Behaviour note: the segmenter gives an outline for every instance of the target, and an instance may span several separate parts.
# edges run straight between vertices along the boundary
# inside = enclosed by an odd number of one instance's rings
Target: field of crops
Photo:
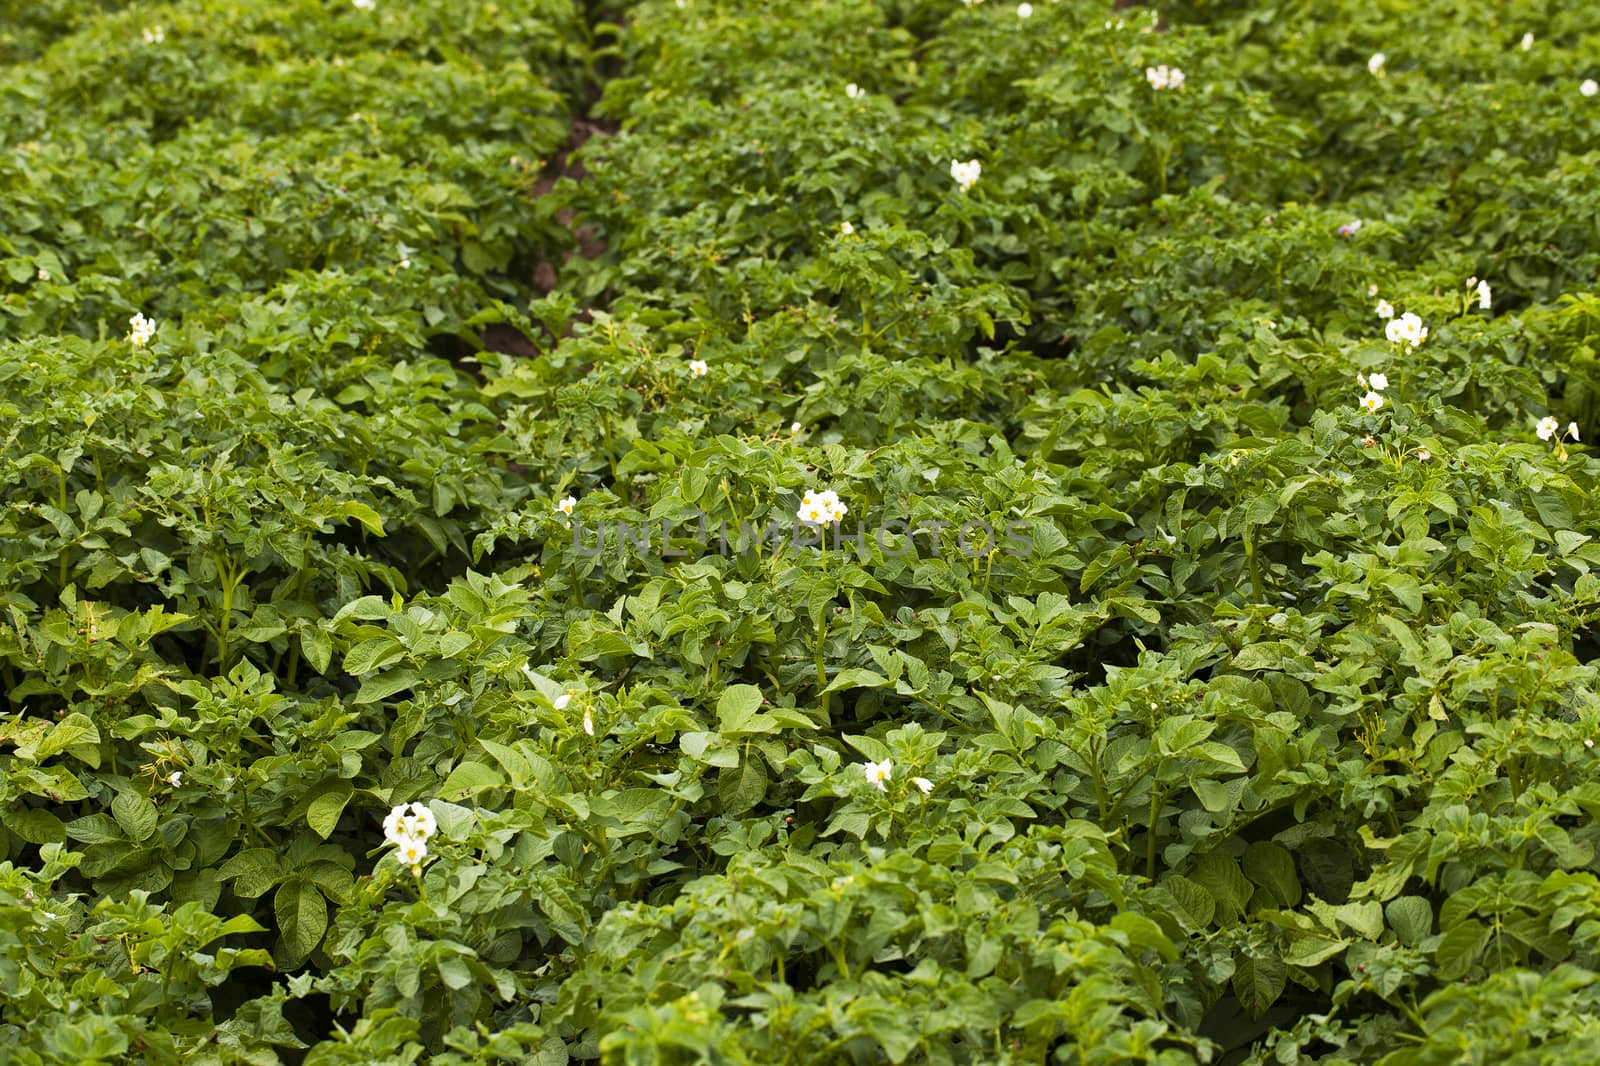
[[[1108,0],[0,0],[0,1066],[446,1064],[1589,1064],[1600,1062],[1600,463],[1586,444],[1600,417],[1600,6],[1539,0],[1177,2],[1156,8]]]

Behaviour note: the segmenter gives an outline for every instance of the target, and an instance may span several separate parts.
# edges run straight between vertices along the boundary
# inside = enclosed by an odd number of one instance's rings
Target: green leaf
[[[53,755],[68,750],[81,761],[93,767],[98,767],[100,760],[98,746],[101,740],[99,731],[91,719],[80,712],[73,712],[54,725],[33,751],[32,758],[41,762]]]
[[[1415,947],[1431,933],[1434,915],[1431,903],[1422,896],[1401,896],[1389,902],[1385,908],[1385,915],[1390,926],[1395,932],[1401,943],[1409,947]]]
[[[1191,933],[1200,931],[1209,926],[1216,911],[1216,903],[1212,895],[1201,884],[1181,875],[1170,875],[1161,882],[1161,887],[1167,891],[1178,905],[1180,924]]]
[[[347,501],[334,506],[331,517],[354,518],[374,536],[383,537],[385,533],[381,517],[374,509],[367,505],[353,501]]]
[[[1294,907],[1300,902],[1302,892],[1292,855],[1280,845],[1269,841],[1258,841],[1248,847],[1244,856],[1243,869],[1246,876],[1255,884],[1270,891],[1280,907]]]
[[[727,687],[719,698],[717,706],[718,730],[727,735],[740,735],[773,732],[776,727],[761,718],[759,710],[763,702],[761,691],[755,686],[741,684]]]
[[[299,633],[302,654],[309,666],[318,674],[326,674],[331,664],[333,645],[332,636],[321,624],[306,624]]]
[[[1280,996],[1285,986],[1287,977],[1287,967],[1278,958],[1249,956],[1237,964],[1232,981],[1232,987],[1242,1007],[1255,1017],[1260,1017]]]
[[[724,814],[731,817],[744,814],[761,802],[767,791],[768,779],[764,763],[759,756],[752,755],[746,757],[737,769],[725,769],[720,772],[718,780],[718,797]]]
[[[1456,980],[1468,974],[1488,943],[1492,930],[1484,923],[1476,919],[1468,919],[1444,931],[1435,951],[1435,959],[1441,979],[1448,981]]]
[[[679,745],[682,751],[694,761],[720,767],[731,768],[738,765],[739,757],[737,748],[724,742],[719,733],[697,732],[685,732],[679,736]]]
[[[54,843],[64,843],[67,838],[67,828],[60,818],[47,810],[25,807],[18,810],[5,810],[0,817],[0,822],[24,841],[30,844],[40,845]]]
[[[841,738],[868,759],[879,763],[889,758],[888,749],[882,742],[870,736],[846,734]]]
[[[893,683],[889,679],[871,670],[860,668],[848,668],[839,672],[822,692],[827,693],[854,688],[875,688],[887,686]]]
[[[451,955],[438,959],[437,969],[443,984],[449,989],[456,990],[464,988],[473,983],[474,978],[469,964],[462,957]]]
[[[358,677],[373,672],[397,661],[405,655],[405,649],[398,640],[391,636],[383,636],[365,640],[351,648],[345,655],[344,668],[346,672]]]
[[[307,809],[307,823],[323,840],[327,839],[336,826],[353,793],[351,781],[339,780],[322,790],[311,801]]]
[[[532,764],[521,752],[507,745],[479,737],[479,743],[500,765],[509,777],[511,786],[518,791],[523,791],[533,786],[535,779]]]
[[[1343,923],[1367,939],[1376,940],[1383,932],[1383,908],[1377,901],[1367,900],[1360,902],[1352,902],[1341,905],[1334,909],[1335,916]]]
[[[1132,945],[1154,951],[1166,961],[1175,961],[1178,956],[1177,948],[1154,920],[1131,911],[1122,911],[1113,918],[1110,924],[1112,928],[1124,934]]]
[[[1228,809],[1232,800],[1232,796],[1228,787],[1222,783],[1211,779],[1201,778],[1191,781],[1191,787],[1204,808],[1211,813],[1220,813]]]
[[[259,897],[272,888],[287,872],[280,854],[272,849],[258,847],[244,850],[231,857],[218,871],[219,879],[233,881],[233,892],[242,898],[251,899]]]
[[[422,676],[416,669],[403,668],[367,678],[363,683],[352,702],[357,705],[363,705],[381,701],[403,690],[413,688],[422,681]]]
[[[1194,866],[1193,879],[1207,891],[1217,905],[1216,921],[1224,925],[1230,924],[1242,917],[1254,889],[1232,858],[1220,852],[1211,852],[1201,857]]]
[[[500,772],[488,765],[480,762],[462,762],[456,766],[440,787],[438,793],[440,798],[452,801],[468,798],[486,790],[504,787],[506,783]]]
[[[305,960],[321,941],[328,925],[327,907],[322,893],[309,879],[297,876],[289,879],[280,886],[274,898],[274,906],[286,965],[297,966]]]
[[[66,824],[66,832],[71,839],[87,844],[93,844],[115,842],[124,840],[125,836],[116,820],[108,815],[96,813],[75,820]]]
[[[1165,719],[1156,729],[1153,738],[1157,752],[1164,756],[1178,756],[1184,754],[1207,738],[1215,730],[1216,722],[1200,720],[1188,715],[1180,715]]]
[[[111,805],[111,811],[113,816],[132,841],[141,843],[155,833],[159,820],[159,815],[153,803],[144,795],[131,791],[122,791],[114,798]]]
[[[1288,964],[1301,967],[1313,967],[1345,950],[1348,945],[1346,941],[1310,934],[1296,937],[1284,959]]]
[[[1308,887],[1324,900],[1337,901],[1345,899],[1350,893],[1353,882],[1353,861],[1348,851],[1334,841],[1320,840],[1312,846],[1300,849],[1299,860]]]

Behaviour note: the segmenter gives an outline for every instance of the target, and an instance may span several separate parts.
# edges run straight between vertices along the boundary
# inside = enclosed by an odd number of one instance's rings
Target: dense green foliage
[[[579,2],[575,0],[0,1],[0,840],[0,1064],[108,1063],[1369,1063],[1600,1062],[1600,716],[1597,462],[1575,435],[1600,431],[1600,94],[1600,8],[1534,2],[1113,5],[896,0]],[[384,833],[391,807],[416,801],[438,821],[422,863],[402,865]],[[849,510],[825,551],[794,538],[802,493],[831,488]],[[1421,344],[1392,339],[1379,302],[1427,326]],[[964,189],[951,162],[982,164]]]

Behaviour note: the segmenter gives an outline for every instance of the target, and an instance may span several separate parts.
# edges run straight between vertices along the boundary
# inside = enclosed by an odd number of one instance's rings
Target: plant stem
[[[1164,803],[1164,794],[1153,785],[1150,808],[1147,823],[1146,875],[1149,880],[1154,880],[1157,853],[1156,838],[1156,824]]]

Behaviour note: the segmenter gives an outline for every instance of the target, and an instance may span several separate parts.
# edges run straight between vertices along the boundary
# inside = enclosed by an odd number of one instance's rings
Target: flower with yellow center
[[[844,505],[835,491],[827,490],[819,493],[809,489],[803,496],[797,517],[802,524],[817,525],[840,521],[848,512],[848,507]]]
[[[130,332],[130,340],[133,345],[142,347],[152,338],[156,331],[156,323],[139,313],[135,313],[129,320]]]
[[[951,161],[950,172],[951,176],[957,183],[961,192],[967,192],[975,185],[981,175],[982,165],[978,160],[974,159],[965,162]]]

